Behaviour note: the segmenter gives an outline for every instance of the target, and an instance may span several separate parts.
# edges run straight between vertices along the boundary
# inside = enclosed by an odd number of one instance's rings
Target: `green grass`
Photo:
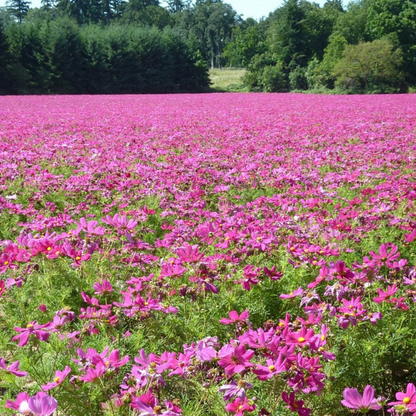
[[[246,91],[245,87],[243,83],[243,77],[246,71],[245,69],[232,69],[228,68],[226,69],[210,69],[209,74],[211,82],[211,89],[218,91],[235,92],[239,92]]]

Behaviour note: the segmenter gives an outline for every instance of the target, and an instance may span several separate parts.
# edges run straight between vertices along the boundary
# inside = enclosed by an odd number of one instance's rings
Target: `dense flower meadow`
[[[287,94],[215,94],[209,95],[0,97],[0,410],[1,415],[62,416],[98,415],[139,416],[347,415],[351,412],[399,415],[416,414],[416,250],[416,96],[322,96]]]

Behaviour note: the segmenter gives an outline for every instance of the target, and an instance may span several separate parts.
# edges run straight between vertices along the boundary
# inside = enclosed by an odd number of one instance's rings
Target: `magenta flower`
[[[84,231],[88,234],[101,236],[105,234],[106,229],[102,226],[98,226],[98,222],[94,220],[92,220],[88,222],[87,221],[84,217],[83,217],[79,219],[79,223],[75,223],[79,226],[78,227],[76,231],[77,235],[80,231]]]
[[[18,377],[23,377],[27,375],[28,373],[24,371],[19,371],[19,361],[16,361],[11,364],[7,367],[6,368],[6,364],[5,359],[1,358],[0,359],[0,370],[2,369],[6,372],[12,374],[13,374]]]
[[[374,267],[375,266],[381,266],[385,265],[389,268],[392,268],[392,262],[400,257],[400,253],[398,251],[398,247],[390,243],[385,244],[381,244],[379,248],[379,255],[373,251],[370,252],[370,254],[374,259],[368,264]],[[391,248],[390,252],[388,252],[388,248]]]
[[[50,334],[42,329],[49,326],[49,323],[42,325],[37,325],[35,320],[27,324],[26,328],[13,327],[16,331],[21,333],[12,338],[12,341],[19,340],[18,346],[21,347],[27,344],[31,334],[35,335],[39,340],[46,341],[48,340]]]
[[[47,391],[56,387],[62,384],[62,383],[70,372],[71,372],[71,368],[67,365],[63,371],[56,371],[55,376],[53,382],[47,383],[46,385],[42,385],[42,389],[46,391]]]
[[[384,301],[388,302],[386,303],[391,303],[391,300],[389,300],[397,291],[398,290],[396,284],[394,284],[391,286],[389,285],[387,290],[385,293],[382,289],[378,288],[379,296],[372,299],[376,303],[381,303]]]
[[[250,350],[246,351],[246,348],[242,345],[235,347],[228,345],[223,346],[217,355],[221,358],[218,362],[219,365],[224,368],[225,373],[231,376],[236,373],[240,373],[248,367],[252,367],[254,365],[248,361],[254,356],[254,351]]]
[[[272,280],[279,280],[283,275],[284,274],[280,271],[276,271],[276,266],[274,266],[270,269],[269,269],[266,267],[263,268],[264,273]]]
[[[234,311],[229,312],[229,318],[231,319],[226,318],[222,318],[219,322],[225,325],[231,324],[239,322],[246,322],[249,316],[249,312],[247,308],[246,310],[241,313],[241,315],[239,315],[237,311],[233,310]]]
[[[314,336],[314,331],[312,328],[308,329],[306,327],[302,327],[300,331],[298,332],[293,332],[288,334],[286,338],[286,342],[289,346],[289,344],[293,344],[302,345],[310,341]]]
[[[18,410],[20,413],[25,414],[24,412],[28,413],[30,410],[28,406],[28,402],[30,398],[30,396],[25,392],[23,392],[18,394],[16,400],[14,401],[7,399],[4,407],[9,409]]]
[[[99,379],[106,372],[106,368],[102,363],[98,363],[94,368],[91,367],[86,369],[86,374],[82,375],[79,379],[84,381],[85,382],[90,382],[92,383]]]
[[[256,406],[255,404],[250,404],[246,396],[244,399],[237,398],[231,403],[230,403],[226,406],[226,410],[234,414],[234,416],[242,416],[247,412],[251,412],[255,410]]]
[[[405,393],[401,392],[396,393],[396,397],[397,401],[395,402],[389,402],[388,405],[396,406],[400,406],[401,407],[403,411],[416,412],[416,389],[414,385],[415,384],[409,383],[407,386],[406,391]]]
[[[341,401],[342,404],[347,407],[358,410],[365,413],[371,410],[379,410],[383,407],[377,403],[377,399],[374,398],[374,391],[373,386],[367,385],[364,390],[363,395],[360,394],[357,389],[350,388],[346,388],[343,393],[344,400]]]
[[[257,365],[253,372],[253,373],[257,375],[258,379],[263,381],[268,379],[279,373],[286,371],[286,361],[280,353],[276,361],[269,359],[266,360],[267,366]]]
[[[56,399],[42,392],[39,392],[28,400],[28,406],[31,412],[36,416],[48,416],[55,412],[58,403],[57,403]]]
[[[95,294],[100,295],[105,295],[111,293],[113,290],[113,288],[110,282],[106,280],[103,280],[102,283],[96,282],[93,286],[93,287],[95,290]]]
[[[295,290],[288,294],[281,294],[279,297],[283,299],[291,299],[303,294],[304,291],[303,290],[301,286],[299,288]]]
[[[6,404],[5,407],[16,410],[21,414],[25,415],[29,414],[35,416],[49,416],[55,411],[57,407],[57,403],[56,399],[50,396],[43,392],[38,392],[35,396],[31,397],[25,392],[24,392],[17,395],[16,401],[6,400]]]
[[[282,392],[282,400],[288,404],[287,408],[291,410],[292,412],[297,411],[299,416],[310,416],[311,412],[311,409],[305,408],[303,406],[305,401],[301,400],[297,401],[295,399],[295,394],[294,392],[290,393],[290,395],[286,392]]]

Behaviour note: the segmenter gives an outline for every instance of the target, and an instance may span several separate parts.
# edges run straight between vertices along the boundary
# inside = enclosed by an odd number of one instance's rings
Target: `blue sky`
[[[252,17],[259,20],[262,17],[267,17],[269,13],[273,11],[279,7],[283,4],[283,0],[225,0],[224,2],[232,5],[232,6],[237,13],[243,15],[244,20],[245,18]],[[39,7],[41,3],[41,0],[31,0],[31,7]],[[316,0],[314,1],[322,5],[325,3],[325,0]],[[0,7],[5,5],[6,0],[0,0]]]

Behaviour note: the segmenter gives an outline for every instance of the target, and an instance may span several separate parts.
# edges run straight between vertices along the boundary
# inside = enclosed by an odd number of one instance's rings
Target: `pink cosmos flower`
[[[5,407],[16,410],[21,414],[25,415],[28,414],[35,416],[50,416],[55,411],[57,407],[57,403],[56,399],[50,396],[43,392],[38,392],[35,396],[31,397],[25,392],[23,392],[19,394],[18,393],[16,401],[6,400],[6,404]]]
[[[399,406],[403,407],[402,411],[403,410],[411,412],[416,412],[416,389],[414,384],[410,383],[407,386],[406,391],[405,393],[401,392],[396,393],[396,397],[397,401],[395,402],[389,402],[388,405],[395,406]]]
[[[267,366],[257,365],[253,372],[253,373],[257,375],[258,379],[264,381],[274,376],[275,375],[286,371],[286,361],[280,353],[276,361],[269,359],[266,360]]]
[[[234,414],[234,416],[242,416],[247,412],[251,412],[255,410],[256,406],[255,404],[250,404],[246,396],[244,399],[237,398],[231,403],[230,403],[226,406],[226,410],[229,412]]]
[[[101,283],[97,282],[93,285],[93,287],[95,290],[95,294],[100,295],[105,295],[111,293],[113,290],[113,288],[110,282],[106,280],[103,280]]]
[[[63,371],[56,371],[55,376],[53,382],[47,383],[46,385],[42,385],[42,389],[46,391],[47,391],[56,387],[62,384],[62,383],[70,372],[71,372],[71,368],[67,365]]]
[[[221,358],[218,362],[219,365],[224,368],[225,373],[231,376],[236,373],[240,373],[248,367],[252,367],[254,365],[248,361],[254,356],[254,351],[250,350],[246,351],[246,348],[242,345],[235,347],[228,345],[223,346],[217,355]]]
[[[12,341],[19,340],[18,346],[20,347],[25,346],[28,342],[29,338],[31,334],[35,335],[39,340],[43,341],[47,341],[49,337],[49,333],[43,330],[43,328],[49,327],[49,323],[42,325],[37,325],[35,320],[27,324],[26,328],[14,327],[15,331],[20,333],[12,338]]]
[[[286,392],[282,392],[282,400],[288,404],[287,408],[291,410],[292,412],[297,411],[299,416],[310,416],[311,412],[311,409],[305,408],[303,406],[305,401],[301,400],[297,401],[295,399],[295,394],[294,392],[290,393],[290,395]]]
[[[56,409],[58,404],[56,399],[42,392],[40,392],[28,400],[28,406],[31,412],[36,416],[49,416],[53,414]]]
[[[98,363],[95,367],[95,368],[90,367],[85,370],[86,372],[87,373],[79,377],[79,379],[85,382],[90,382],[92,383],[99,379],[106,372],[106,368],[102,363]]]
[[[241,315],[239,315],[237,311],[233,310],[234,311],[229,312],[229,318],[231,319],[226,318],[222,318],[219,322],[225,325],[231,324],[239,322],[246,322],[249,316],[249,312],[247,308],[246,310],[241,313]]]
[[[25,414],[21,411],[29,412],[30,410],[28,406],[28,402],[30,398],[30,396],[25,392],[23,392],[18,394],[16,400],[14,401],[7,399],[4,407],[9,409],[18,410],[19,412]]]
[[[391,298],[397,291],[398,290],[396,284],[394,284],[391,286],[389,285],[387,290],[385,293],[382,289],[378,288],[379,296],[372,299],[376,303],[382,303],[383,301],[387,301],[385,302],[389,303],[392,301],[388,298]]]
[[[272,280],[280,280],[280,279],[283,275],[284,274],[280,271],[276,271],[276,266],[274,266],[270,269],[269,269],[266,267],[263,268],[264,273]]]
[[[377,399],[374,398],[374,391],[373,386],[367,385],[364,390],[363,395],[360,394],[357,389],[350,388],[346,388],[343,393],[344,400],[340,401],[343,405],[350,408],[359,410],[365,413],[371,410],[379,410],[383,407],[377,403]]]
[[[28,373],[24,371],[19,371],[19,361],[16,361],[11,364],[7,367],[6,368],[6,363],[4,358],[0,358],[0,370],[2,370],[8,373],[13,374],[18,377],[23,377],[27,375]]]
[[[295,290],[288,294],[281,294],[279,297],[283,299],[291,299],[303,294],[304,291],[303,290],[301,286],[299,288]]]
[[[187,271],[187,269],[179,265],[172,265],[168,263],[166,263],[162,265],[162,269],[160,274],[159,279],[162,279],[166,277],[181,276]]]
[[[80,231],[84,231],[88,234],[93,235],[103,236],[106,230],[103,226],[98,226],[98,222],[94,220],[92,220],[88,222],[87,221],[84,217],[83,217],[79,219],[79,223],[75,222],[78,226],[77,230],[76,231],[77,235]]]
[[[314,331],[312,328],[308,329],[306,327],[302,327],[300,331],[298,332],[293,332],[288,334],[286,338],[286,343],[289,344],[293,344],[302,345],[310,341],[314,336]]]
[[[373,251],[369,252],[373,259],[369,264],[372,266],[381,266],[385,265],[389,268],[393,267],[392,266],[392,262],[400,257],[400,253],[398,251],[398,247],[390,243],[382,244],[379,248],[379,255]],[[390,252],[388,252],[388,248],[391,248]]]
[[[128,231],[133,231],[136,227],[138,223],[137,221],[130,219],[130,220],[125,216],[120,216],[120,214],[116,213],[113,218],[109,215],[102,219],[103,222],[114,227],[118,230],[120,234],[126,233]]]

